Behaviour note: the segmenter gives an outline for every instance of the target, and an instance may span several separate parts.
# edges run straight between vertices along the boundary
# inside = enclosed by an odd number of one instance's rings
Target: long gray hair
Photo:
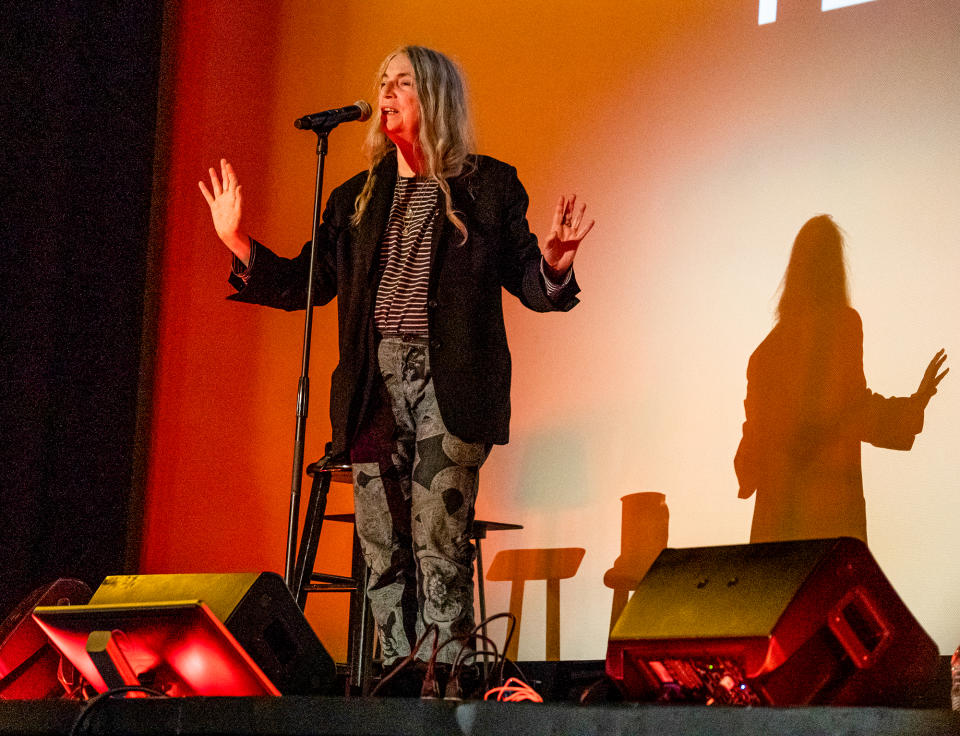
[[[389,62],[398,55],[406,55],[413,68],[420,109],[420,118],[418,148],[425,164],[424,176],[437,182],[444,196],[446,218],[462,233],[465,242],[468,235],[466,226],[453,209],[448,179],[465,173],[473,167],[476,148],[472,126],[467,106],[465,81],[461,72],[454,62],[439,52],[420,46],[404,46],[391,53],[385,58],[378,71],[375,82],[377,90]],[[379,114],[375,114],[370,121],[364,146],[369,162],[368,174],[364,187],[356,199],[352,223],[359,224],[369,203],[375,182],[375,166],[396,147],[381,130]]]

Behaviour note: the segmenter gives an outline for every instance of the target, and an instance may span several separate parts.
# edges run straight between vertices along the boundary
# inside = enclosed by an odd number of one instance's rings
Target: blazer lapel
[[[357,227],[357,233],[354,244],[363,260],[364,272],[371,275],[376,267],[377,256],[387,223],[396,183],[397,169],[395,152],[390,152],[377,166],[374,172],[376,178],[371,197],[362,221]]]
[[[436,286],[439,273],[438,262],[442,263],[447,249],[451,243],[460,243],[462,235],[446,216],[444,196],[440,191],[439,196],[439,204],[440,210],[438,226],[434,228],[431,246],[429,292],[431,296],[436,293]],[[466,174],[448,180],[451,194],[452,207],[461,219],[469,220],[466,214],[472,210],[473,201],[476,197],[475,186],[476,186],[475,171],[471,170]]]

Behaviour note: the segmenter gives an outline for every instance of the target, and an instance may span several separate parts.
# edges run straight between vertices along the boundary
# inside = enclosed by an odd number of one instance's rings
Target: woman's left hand
[[[948,358],[944,349],[940,349],[934,356],[929,363],[925,371],[924,375],[914,396],[919,397],[925,407],[933,395],[937,392],[938,385],[945,375],[949,372],[949,368],[944,369],[941,373],[940,369]]]
[[[559,198],[553,219],[550,235],[540,248],[549,274],[557,280],[562,279],[571,267],[581,242],[594,226],[594,220],[584,221],[585,204],[581,203],[577,208],[575,194],[569,196],[563,195]]]

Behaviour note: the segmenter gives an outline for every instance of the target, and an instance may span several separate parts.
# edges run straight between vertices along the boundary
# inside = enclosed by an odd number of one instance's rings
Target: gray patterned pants
[[[367,594],[379,631],[385,665],[406,656],[430,623],[438,625],[441,643],[449,638],[469,633],[473,627],[473,565],[475,550],[470,535],[478,484],[478,472],[490,449],[487,444],[464,442],[447,431],[437,407],[426,340],[383,338],[377,355],[386,390],[375,416],[364,424],[351,450],[354,478],[356,528],[370,573]],[[454,643],[441,649],[436,661],[450,663],[467,643]],[[428,638],[416,657],[427,661],[431,653],[433,638]]]

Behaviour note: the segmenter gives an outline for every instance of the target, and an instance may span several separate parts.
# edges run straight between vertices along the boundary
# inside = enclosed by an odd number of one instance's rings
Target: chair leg
[[[505,651],[505,656],[511,660],[516,661],[518,654],[518,646],[521,624],[524,589],[525,587],[523,579],[516,579],[512,581],[510,599],[509,610],[515,619],[513,637],[509,645]]]
[[[315,563],[320,535],[322,528],[331,478],[329,473],[318,473],[314,477],[297,555],[293,585],[291,592],[301,611],[305,608],[307,595],[304,589],[309,582]]]
[[[560,660],[559,649],[559,598],[560,580],[556,578],[547,578],[546,611],[546,650],[545,657],[546,661],[556,661]]]
[[[365,596],[365,592],[368,573],[365,568],[362,579],[363,595],[362,615],[360,625],[362,638],[359,650],[359,660],[357,668],[358,691],[365,696],[370,692],[373,674],[372,670],[375,648],[377,643],[375,623],[369,603]]]
[[[481,537],[475,537],[476,559],[476,574],[478,595],[480,622],[480,634],[482,636],[478,650],[487,651],[487,640],[488,634],[486,620],[487,616],[484,583],[484,576],[482,555],[481,548]],[[483,678],[486,679],[489,673],[489,665],[486,654],[481,659],[481,670]]]
[[[353,539],[352,574],[357,586],[350,594],[350,606],[348,636],[349,670],[349,678],[347,686],[348,693],[363,695],[368,694],[371,677],[375,629],[372,615],[366,595],[366,586],[369,573],[355,532]]]

